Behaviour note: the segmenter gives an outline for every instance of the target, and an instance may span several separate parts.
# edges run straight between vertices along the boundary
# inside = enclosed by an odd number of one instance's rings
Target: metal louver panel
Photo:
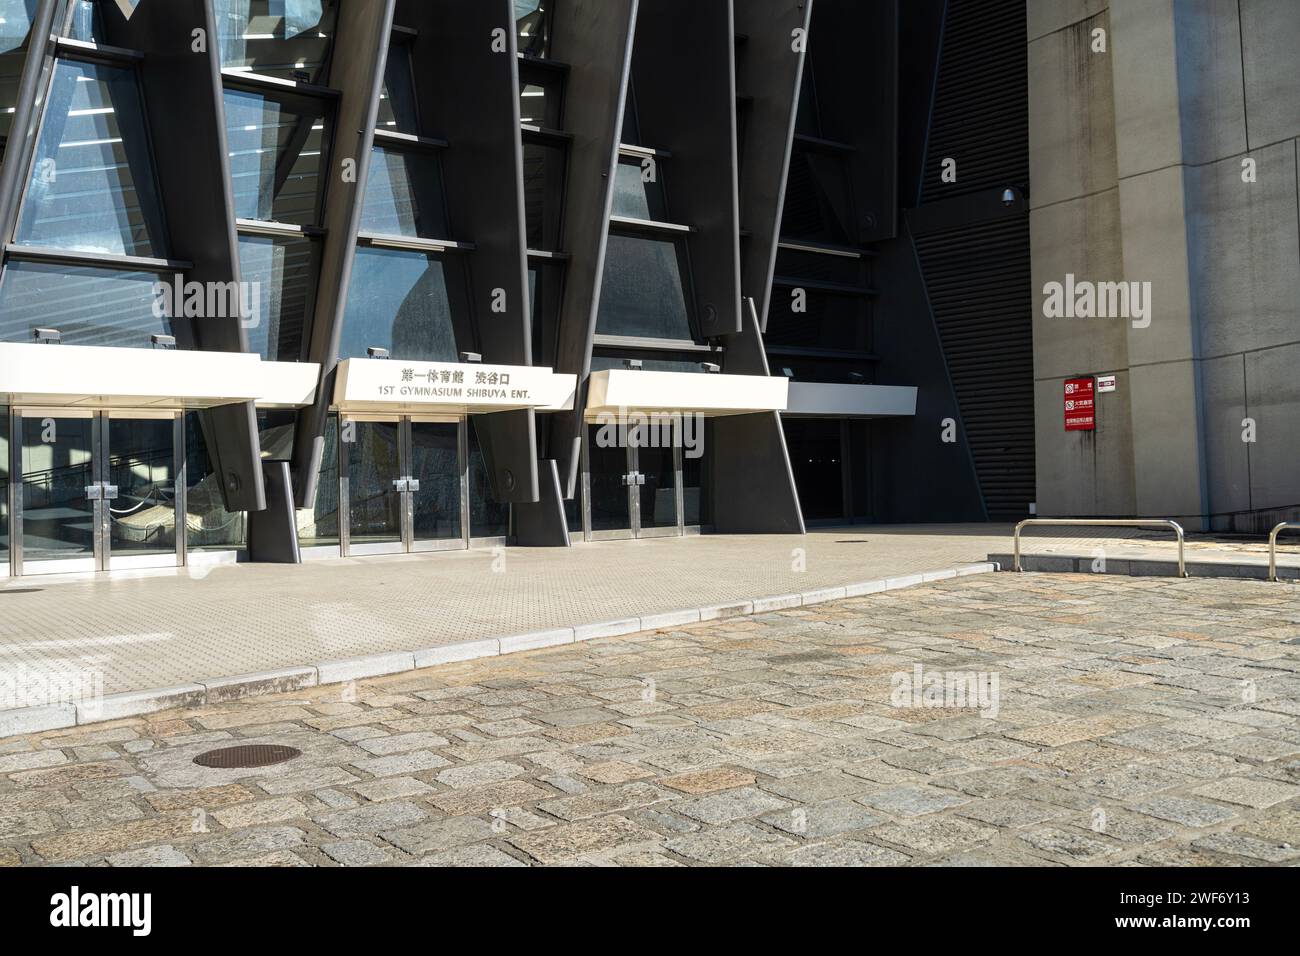
[[[916,246],[943,348],[990,520],[1009,520],[1024,517],[1035,496],[1035,457],[1030,254],[1028,216],[1019,215],[918,237]]]
[[[1027,56],[1027,20],[1024,0],[949,0],[921,196],[921,204],[1011,185],[1024,187],[1029,181]],[[957,182],[945,183],[940,179],[944,158],[957,160]]]

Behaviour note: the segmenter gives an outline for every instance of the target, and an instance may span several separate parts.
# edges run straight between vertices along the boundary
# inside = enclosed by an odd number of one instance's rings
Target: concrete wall
[[[1029,0],[1032,256],[1039,307],[1034,323],[1039,514],[1179,516],[1192,527],[1255,530],[1300,512],[1300,428],[1300,77],[1293,55],[1300,42],[1300,4],[1286,0]],[[1152,320],[1144,329],[1123,318],[1046,318],[1041,311],[1043,286],[1071,273],[1081,280],[1151,282]],[[1063,431],[1062,379],[1089,373],[1117,373],[1118,391],[1098,396],[1097,432]],[[1106,52],[1093,51],[1094,30],[1106,30]],[[1244,159],[1254,160],[1256,182],[1243,182]],[[1255,421],[1255,442],[1242,441],[1246,418]]]

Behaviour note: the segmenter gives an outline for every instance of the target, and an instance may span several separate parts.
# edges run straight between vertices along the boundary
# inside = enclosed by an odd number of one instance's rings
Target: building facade
[[[1269,434],[1294,427],[1284,361],[1295,335],[1295,79],[1283,46],[1297,24],[1288,0],[1224,0],[1234,17],[1194,0],[1034,3],[986,0],[0,0],[0,571],[18,574],[453,549],[491,542],[561,547],[588,540],[699,533],[798,532],[818,523],[1016,520],[1030,514],[1196,514],[1300,497],[1291,445],[1228,451],[1218,427],[1245,406],[1269,408]],[[1044,289],[1067,275],[1100,281],[1149,276],[1157,285],[1151,336],[1125,325],[1047,318]],[[1063,381],[1115,374],[1119,391],[1098,396],[1092,430],[1061,430]],[[1247,129],[1261,178],[1244,225],[1209,172],[1245,156]],[[1262,279],[1226,254],[1240,226],[1269,265]],[[1096,26],[1109,31],[1106,51],[1090,53]],[[1243,69],[1245,91],[1219,93]]]

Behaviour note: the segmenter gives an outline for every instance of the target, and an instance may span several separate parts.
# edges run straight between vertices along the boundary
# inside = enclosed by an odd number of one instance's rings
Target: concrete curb
[[[1021,563],[1024,570],[1041,573],[1065,573],[1102,574],[1126,576],[1160,576],[1177,577],[1177,560],[1147,558],[1106,558],[1103,570],[1093,570],[1093,564],[1097,559],[1095,555],[1088,556],[1060,554],[1021,555]],[[1259,563],[1185,560],[1185,566],[1189,577],[1208,577],[1255,580],[1267,580],[1267,562],[1265,558]],[[1279,581],[1300,581],[1300,568],[1278,564]],[[1010,572],[1013,566],[1013,556],[1009,554],[990,554],[988,558]]]
[[[191,684],[113,694],[88,703],[69,703],[0,710],[0,739],[138,716],[165,710],[217,704],[254,697],[407,672],[440,665],[576,643],[582,641],[656,631],[727,618],[766,613],[875,594],[929,582],[999,571],[999,563],[992,561],[841,586],[622,619],[485,639],[481,638],[414,651],[390,652],[242,675],[204,679]]]

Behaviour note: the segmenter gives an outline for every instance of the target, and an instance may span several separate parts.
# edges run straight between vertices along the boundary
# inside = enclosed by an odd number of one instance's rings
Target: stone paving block
[[[1273,781],[1239,777],[1216,781],[1194,789],[1193,793],[1223,802],[1260,809],[1264,809],[1294,798],[1300,795],[1300,787]]]
[[[247,827],[281,822],[306,816],[306,809],[300,800],[293,797],[283,797],[269,800],[243,803],[213,811],[211,816],[226,829],[239,829]]]
[[[429,785],[413,777],[403,776],[374,779],[354,785],[352,789],[367,801],[378,802],[421,795],[433,791]]]
[[[973,847],[990,840],[999,833],[997,829],[958,816],[947,815],[943,816],[932,816],[920,821],[904,824],[886,824],[873,830],[871,835],[873,839],[899,847],[912,854],[931,855],[949,852],[964,847]]]
[[[795,841],[764,829],[751,823],[735,823],[707,829],[674,837],[663,842],[663,848],[676,855],[704,865],[719,865],[765,853],[778,851],[795,845]]]
[[[568,821],[576,821],[606,814],[623,812],[630,809],[644,807],[671,799],[676,795],[640,781],[613,787],[609,787],[588,793],[582,793],[546,800],[538,804],[539,809],[552,816]]]
[[[321,844],[321,850],[333,860],[343,866],[373,866],[390,864],[395,856],[391,851],[383,849],[363,840],[353,840]]]
[[[416,804],[407,800],[365,805],[355,809],[317,815],[314,820],[323,828],[338,837],[372,836],[381,831],[409,826],[426,820],[429,814]]]
[[[688,794],[697,795],[752,785],[755,781],[755,775],[723,767],[709,768],[663,778],[657,781],[660,785]],[[718,756],[723,756],[714,750]]]
[[[518,777],[524,775],[524,767],[504,761],[489,761],[483,763],[452,767],[442,771],[437,776],[437,780],[444,785],[457,789],[480,786]]]
[[[496,809],[532,803],[547,796],[550,792],[527,782],[516,780],[508,780],[503,782],[439,793],[428,798],[427,802],[437,809],[451,816],[486,813]]]
[[[884,822],[883,818],[874,814],[850,800],[834,800],[805,806],[796,806],[788,810],[772,812],[763,816],[762,820],[777,829],[789,834],[811,840],[820,840],[838,836],[844,833],[870,828]]]
[[[771,811],[788,809],[792,803],[752,787],[743,787],[695,798],[676,801],[671,808],[676,812],[711,825],[718,825],[762,815]]]
[[[611,760],[588,765],[577,771],[585,778],[604,784],[618,784],[654,776],[653,771],[617,760]]]
[[[447,746],[449,742],[446,738],[430,732],[412,732],[359,740],[358,744],[362,749],[376,756],[386,756],[421,749],[427,749]]]
[[[1198,849],[1244,857],[1270,863],[1285,863],[1300,858],[1300,848],[1283,842],[1262,840],[1239,832],[1209,834],[1194,841],[1193,846]]]
[[[422,859],[415,865],[441,867],[527,867],[527,864],[488,844],[479,844],[474,846],[456,848],[433,854]]]
[[[193,850],[204,864],[265,865],[303,865],[303,860],[291,854],[292,849],[305,844],[306,836],[303,830],[294,827],[278,826],[256,828],[224,834],[192,845]]]
[[[1172,796],[1160,796],[1138,804],[1133,808],[1138,812],[1186,826],[1203,827],[1222,823],[1233,818],[1236,814],[1230,809],[1204,801]]]
[[[1018,833],[1018,839],[1039,851],[1084,862],[1093,862],[1115,853],[1121,849],[1120,845],[1080,831],[1069,830],[1059,827],[1042,827]]]
[[[350,763],[356,768],[377,777],[404,775],[448,766],[451,762],[430,750],[417,750],[384,757],[354,760]]]
[[[451,849],[490,839],[494,836],[492,824],[474,817],[462,816],[443,820],[435,820],[404,828],[379,833],[384,840],[411,854],[421,854]]]
[[[549,829],[511,835],[508,840],[512,845],[543,864],[558,863],[586,853],[601,852],[636,844],[656,845],[664,841],[661,836],[620,815],[611,815],[585,822],[564,824]]]
[[[116,853],[107,855],[107,863],[113,867],[178,867],[191,866],[192,862],[182,851],[171,845],[161,845]]]
[[[802,867],[842,867],[897,866],[909,863],[909,857],[902,853],[869,843],[854,841],[819,844],[794,851],[786,859],[790,865]]]
[[[768,781],[761,784],[762,789],[778,796],[804,804],[817,803],[862,792],[864,788],[862,780],[848,775],[838,770],[831,770]]]
[[[956,794],[922,787],[898,787],[877,792],[858,798],[858,802],[895,816],[912,817],[932,813],[969,803],[969,799]]]
[[[1003,828],[1030,826],[1062,817],[1069,812],[1063,808],[1015,798],[993,798],[966,805],[955,811],[958,815]]]

